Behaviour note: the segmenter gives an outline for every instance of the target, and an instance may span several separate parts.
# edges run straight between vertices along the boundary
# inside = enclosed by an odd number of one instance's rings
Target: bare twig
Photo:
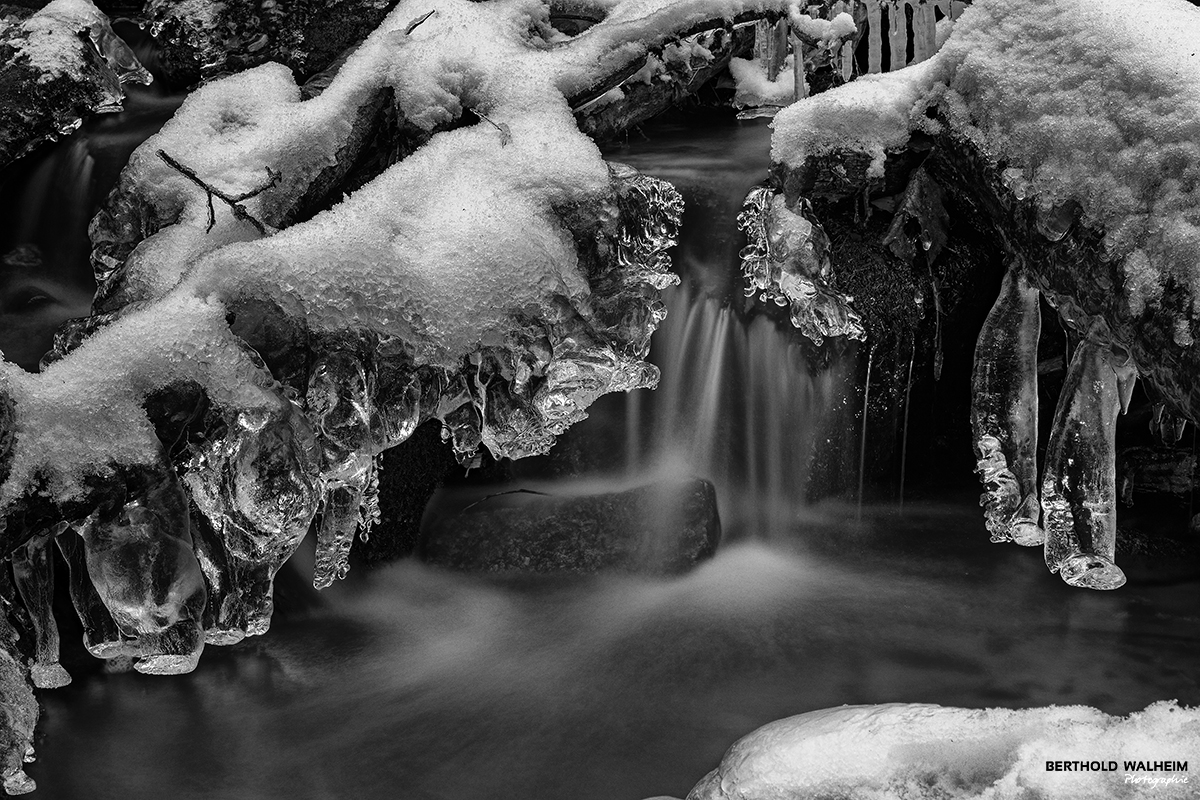
[[[430,11],[410,22],[405,30],[405,35],[409,35],[420,25],[436,13],[436,9],[431,9]]]
[[[254,197],[276,184],[281,179],[281,173],[266,167],[268,182],[261,186],[235,196],[231,196],[207,183],[192,170],[162,150],[158,150],[157,154],[163,161],[186,177],[206,192],[208,219],[206,233],[211,231],[215,224],[215,211],[212,198],[218,198],[229,206],[234,217],[239,220],[249,222],[262,234],[266,233],[265,226],[242,206],[241,202]]]
[[[506,145],[512,141],[512,135],[509,126],[505,123],[497,123],[476,109],[471,107],[470,111],[482,120],[487,122],[497,129],[500,133],[502,147]]]

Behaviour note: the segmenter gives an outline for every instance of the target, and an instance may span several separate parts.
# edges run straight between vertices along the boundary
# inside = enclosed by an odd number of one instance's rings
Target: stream
[[[590,454],[589,471],[627,481],[662,470],[698,474],[715,482],[727,539],[715,558],[683,576],[493,577],[451,573],[410,561],[352,576],[318,595],[309,589],[312,542],[289,564],[280,581],[280,609],[269,634],[229,647],[208,647],[195,673],[167,678],[72,669],[74,684],[43,693],[37,763],[28,766],[41,798],[404,798],[408,800],[639,800],[657,795],[684,796],[736,739],[766,722],[796,713],[848,703],[925,702],[971,707],[1085,704],[1124,714],[1165,698],[1200,704],[1198,579],[1131,572],[1129,584],[1117,592],[1079,592],[1044,570],[1041,550],[990,545],[974,495],[949,488],[937,498],[911,498],[905,506],[801,501],[812,481],[810,450],[823,438],[855,438],[854,353],[814,374],[790,335],[765,316],[738,313],[737,235],[733,222],[746,191],[766,176],[770,132],[764,123],[723,120],[689,127],[665,122],[609,156],[676,183],[690,204],[675,262],[685,281],[666,296],[670,315],[655,339],[653,359],[664,372],[659,390],[601,399],[564,445]],[[518,466],[528,477],[551,472],[546,462]]]

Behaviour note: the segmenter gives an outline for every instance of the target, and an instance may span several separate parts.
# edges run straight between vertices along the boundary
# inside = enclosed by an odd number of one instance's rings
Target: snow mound
[[[1126,717],[1110,716],[1085,706],[977,710],[918,704],[848,706],[811,712],[767,724],[732,745],[719,766],[693,789],[687,800],[780,800],[804,797],[835,797],[847,800],[1015,800],[1034,797],[1061,800],[1091,800],[1104,797],[1178,799],[1196,797],[1196,786],[1188,771],[1200,768],[1200,712],[1165,700]]]

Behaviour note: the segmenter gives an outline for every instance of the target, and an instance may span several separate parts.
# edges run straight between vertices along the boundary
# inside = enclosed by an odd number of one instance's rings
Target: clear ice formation
[[[103,658],[125,655],[136,657],[135,669],[146,674],[176,674],[193,670],[204,647],[203,614],[207,599],[204,577],[193,549],[187,495],[171,470],[161,474],[148,476],[146,491],[112,510],[97,510],[76,527],[83,544],[84,563],[89,580],[115,625],[116,637],[110,627],[107,636],[88,647],[92,654]]]
[[[38,715],[38,704],[27,679],[27,671],[16,649],[17,634],[5,613],[0,613],[0,715],[0,785],[8,795],[25,794],[36,790],[36,783],[23,771],[24,764],[34,759],[33,739]]]
[[[859,315],[852,307],[853,298],[837,292],[828,286],[833,276],[827,236],[819,225],[804,215],[803,210],[788,209],[784,196],[764,187],[757,187],[750,192],[738,217],[738,227],[746,234],[748,243],[740,254],[747,298],[757,294],[762,302],[772,301],[782,307],[789,307],[791,323],[818,346],[828,337],[845,336],[865,341],[865,332]]]
[[[1038,524],[1040,513],[1037,486],[1037,348],[1040,329],[1039,291],[1016,264],[1007,271],[998,297],[987,318],[977,340],[972,381],[971,422],[977,457],[977,470],[986,490],[980,501],[985,510],[986,526],[993,542],[1013,541],[1026,546],[1042,545],[1045,537]]]
[[[30,668],[33,685],[38,688],[55,688],[70,684],[71,677],[59,662],[59,632],[52,610],[54,586],[50,546],[55,531],[49,530],[33,537],[24,545],[16,549],[12,555],[13,578],[21,599],[30,615],[35,637],[35,656]]]
[[[1132,382],[1132,364],[1116,356],[1096,324],[1074,353],[1055,413],[1042,486],[1042,503],[1046,528],[1045,561],[1051,572],[1057,572],[1070,585],[1096,589],[1116,589],[1125,583],[1125,575],[1115,563],[1116,525],[1116,469],[1115,434],[1116,418],[1122,407],[1121,384],[1128,385]]]
[[[976,344],[971,419],[980,476],[984,486],[985,521],[993,542],[1011,541],[1028,546],[1043,544],[1046,565],[1070,585],[1094,589],[1116,589],[1125,583],[1125,575],[1115,562],[1117,496],[1115,434],[1117,415],[1127,410],[1138,371],[1128,351],[1112,341],[1102,320],[1093,321],[1073,355],[1054,415],[1039,497],[1036,458],[1037,432],[1037,347],[1040,325],[1039,292],[1018,264],[1011,266]]]

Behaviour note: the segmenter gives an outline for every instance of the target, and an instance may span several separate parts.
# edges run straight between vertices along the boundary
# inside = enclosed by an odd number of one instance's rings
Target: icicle
[[[1117,387],[1121,413],[1127,414],[1138,375],[1138,371],[1130,353],[1126,348],[1114,343],[1111,347],[1111,364],[1117,375]]]
[[[793,58],[794,98],[798,100],[808,97],[810,92],[807,80],[807,74],[805,68],[806,46],[793,31],[791,38]]]
[[[950,18],[955,22],[962,14],[968,5],[967,0],[950,0]]]
[[[21,795],[34,791],[37,785],[23,770],[24,764],[34,760],[34,735],[39,712],[38,703],[29,684],[27,674],[16,646],[17,634],[5,613],[0,613],[0,698],[2,698],[3,722],[0,740],[0,783],[7,795]]]
[[[852,79],[854,62],[853,58],[854,48],[853,42],[846,42],[842,47],[840,56],[841,66],[841,76],[843,81],[847,82]]]
[[[1114,562],[1116,537],[1115,424],[1120,403],[1117,386],[1118,376],[1113,367],[1109,348],[1101,339],[1095,327],[1075,351],[1055,414],[1042,486],[1042,500],[1046,533],[1045,560],[1051,572],[1058,572],[1069,585],[1098,589],[1114,589],[1126,583],[1124,574]]]
[[[790,25],[786,17],[777,22],[773,30],[773,57],[768,66],[768,79],[775,82],[781,72],[788,52]]]
[[[352,485],[340,485],[333,488],[327,493],[320,517],[317,537],[317,550],[313,584],[315,588],[322,589],[345,577],[349,570],[348,557],[355,535],[359,528],[362,491]]]
[[[1150,430],[1158,441],[1165,446],[1175,446],[1182,440],[1188,420],[1181,416],[1177,415],[1163,403],[1156,403],[1153,408],[1152,418],[1150,422]]]
[[[754,54],[755,59],[763,69],[769,81],[774,81],[777,77],[786,54],[787,44],[787,23],[785,19],[775,24],[765,20],[759,20],[756,25],[755,31]]]
[[[881,73],[882,65],[882,18],[880,0],[864,0],[866,8],[868,27],[868,73]]]
[[[932,56],[936,48],[936,17],[931,0],[922,0],[913,8],[913,45],[914,51],[913,62],[917,63],[925,61]]]
[[[210,525],[197,525],[193,548],[210,588],[219,587],[220,605],[206,610],[206,638],[213,644],[233,643],[246,635],[256,635],[268,630],[273,603],[270,595],[274,573],[291,556],[308,531],[319,502],[319,448],[310,423],[291,402],[280,396],[272,408],[232,414],[222,435],[213,437],[190,459],[184,480],[197,507]]]
[[[1039,291],[1029,283],[1016,264],[1006,273],[999,295],[988,316],[976,344],[972,384],[971,422],[977,457],[977,470],[986,490],[980,501],[985,510],[986,526],[993,542],[1013,541],[1027,547],[1043,543],[1044,533],[1038,525],[1037,467],[1036,462],[1038,401],[1037,382],[1037,346],[1040,329]]]
[[[49,544],[55,534],[65,528],[63,523],[59,531],[49,530],[39,533],[13,552],[12,559],[14,579],[19,593],[30,616],[35,636],[35,654],[30,675],[35,686],[42,689],[65,686],[71,682],[71,677],[59,662],[59,633],[52,609],[54,587],[52,562]]]
[[[914,338],[907,371],[904,400],[904,409],[902,433],[900,473],[899,486],[899,510],[903,514],[904,504],[904,495],[906,478],[907,444],[909,423],[910,401],[912,385],[912,376],[915,359],[915,338]]]
[[[133,654],[137,651],[133,641],[122,636],[108,610],[103,603],[88,573],[82,538],[74,531],[68,530],[56,537],[56,543],[69,568],[69,591],[76,614],[82,623],[84,644],[89,653],[97,658],[110,659]]]
[[[892,0],[891,6],[889,10],[889,54],[890,58],[889,71],[895,71],[907,66],[907,20],[905,0]]]
[[[866,464],[866,451],[869,411],[870,383],[873,364],[874,347],[869,350],[865,384],[860,435],[860,447],[858,467],[858,479],[856,517],[856,521],[861,521]]]
[[[746,232],[748,244],[740,253],[743,274],[747,284],[744,291],[748,298],[757,294],[763,302],[769,300],[790,308],[792,324],[817,345],[821,344],[825,337],[844,336],[865,341],[865,332],[860,317],[851,305],[854,299],[831,290],[826,282],[831,275],[828,240],[822,228],[804,215],[806,200],[795,210],[789,209],[783,194],[775,195],[769,189],[761,187],[751,190],[738,217],[738,227]]]
[[[223,545],[219,535],[203,514],[193,513],[191,517],[193,541],[193,550],[205,579],[207,601],[203,617],[206,645],[228,645],[236,643],[246,636],[246,613],[240,597],[234,558]]]

